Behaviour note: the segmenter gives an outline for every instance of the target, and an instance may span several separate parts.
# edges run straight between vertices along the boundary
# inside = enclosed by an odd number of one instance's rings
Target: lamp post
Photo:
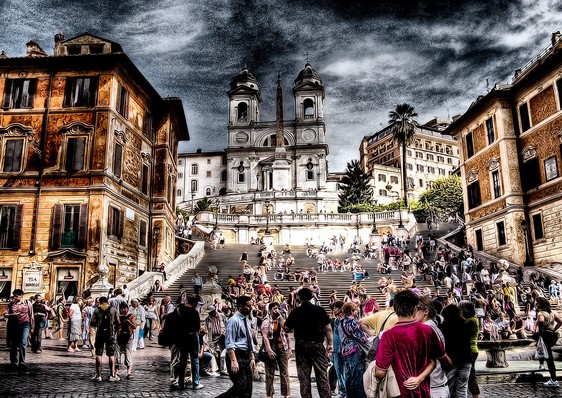
[[[377,233],[376,218],[376,208],[375,208],[377,204],[377,200],[375,198],[374,202],[375,206],[373,209],[373,223],[372,234],[376,234]]]
[[[266,210],[266,228],[264,234],[268,235],[270,234],[269,225],[269,219],[270,209],[272,206],[272,205],[268,199],[266,200],[265,201],[264,206]]]
[[[401,199],[400,199],[399,203],[398,207],[399,205],[399,223],[398,228],[404,228],[403,221],[402,222],[401,207]]]
[[[156,271],[158,268],[157,259],[158,261],[158,247],[160,232],[160,228],[159,226],[155,226],[153,230],[153,231],[155,238],[155,244],[154,263],[154,270]]]
[[[218,230],[218,216],[220,204],[220,202],[218,199],[216,202],[215,217],[214,232]]]
[[[528,224],[527,222],[524,218],[521,222],[521,227],[524,235],[525,251],[525,258],[524,267],[528,267],[533,265],[533,264],[530,257],[528,239]]]
[[[194,213],[194,201],[195,193],[193,190],[191,193],[191,210],[190,214],[193,215]]]

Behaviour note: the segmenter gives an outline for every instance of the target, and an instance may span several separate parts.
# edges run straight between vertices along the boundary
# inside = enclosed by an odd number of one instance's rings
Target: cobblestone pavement
[[[58,397],[63,398],[72,397],[214,397],[231,387],[231,382],[227,376],[201,378],[205,387],[201,390],[170,391],[168,377],[169,351],[149,341],[146,349],[134,352],[134,379],[115,382],[94,382],[89,380],[94,373],[94,361],[89,352],[69,353],[65,350],[65,342],[57,340],[45,340],[42,354],[28,353],[27,361],[29,366],[26,372],[10,370],[8,351],[3,347],[0,351],[0,397]],[[562,396],[562,388],[551,390],[543,387],[541,382],[535,385],[525,383],[515,384],[490,384],[482,386],[482,397],[512,397],[523,398],[527,397],[552,398]],[[253,397],[265,397],[265,382],[255,380]],[[297,379],[291,378],[292,397],[300,397]],[[104,366],[104,378],[109,377],[106,360]],[[313,390],[313,397],[318,398],[317,392]]]

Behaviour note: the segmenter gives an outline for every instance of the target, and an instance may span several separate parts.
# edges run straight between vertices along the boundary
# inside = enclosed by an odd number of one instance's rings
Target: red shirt
[[[400,321],[392,328],[384,332],[381,337],[376,356],[376,367],[382,370],[386,370],[392,365],[401,393],[401,397],[424,398],[430,398],[430,377],[426,378],[416,390],[408,390],[403,384],[408,378],[418,376],[427,367],[430,358],[436,360],[445,356],[445,351],[436,334],[431,327],[415,320],[411,321]]]

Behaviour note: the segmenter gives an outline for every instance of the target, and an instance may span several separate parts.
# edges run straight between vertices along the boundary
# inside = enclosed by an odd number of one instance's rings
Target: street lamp
[[[155,244],[154,263],[154,270],[156,271],[158,268],[157,259],[158,261],[158,247],[160,232],[160,228],[159,226],[155,226],[153,230],[153,231],[155,238]]]
[[[195,193],[193,190],[191,193],[191,215],[195,214],[194,213],[194,201]]]
[[[270,234],[269,225],[269,219],[270,209],[272,206],[272,205],[268,199],[266,199],[264,205],[264,206],[266,210],[266,227],[265,232],[264,234],[268,235]]]
[[[218,200],[216,201],[215,218],[214,231],[217,231],[218,229],[218,216],[220,204],[220,201]]]
[[[402,201],[400,198],[399,203],[399,223],[398,228],[404,228],[403,221],[402,223],[401,206],[401,201]]]
[[[374,202],[375,206],[373,209],[373,224],[372,233],[375,234],[377,233],[376,218],[376,209],[377,201],[375,198]]]

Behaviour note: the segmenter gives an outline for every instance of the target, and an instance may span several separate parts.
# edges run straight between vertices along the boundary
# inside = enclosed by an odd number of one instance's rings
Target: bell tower
[[[295,102],[295,110],[297,123],[314,123],[323,122],[323,102],[325,95],[324,89],[321,78],[317,71],[312,68],[311,64],[308,61],[297,77],[294,81],[293,91]]]
[[[255,77],[250,72],[245,64],[240,72],[234,78],[230,84],[231,88],[228,92],[229,100],[229,126],[246,126],[260,122],[259,106],[262,101],[259,83]]]

